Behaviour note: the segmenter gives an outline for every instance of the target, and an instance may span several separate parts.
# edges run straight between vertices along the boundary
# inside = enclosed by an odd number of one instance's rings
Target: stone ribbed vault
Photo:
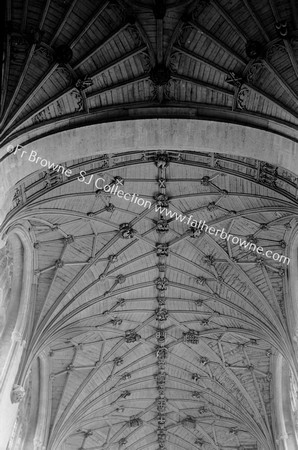
[[[297,270],[297,167],[290,161],[297,161],[298,87],[298,16],[296,0],[44,0],[6,0],[1,31],[1,101],[0,114],[2,237],[7,242],[0,252],[1,273],[0,310],[1,351],[0,406],[5,405],[3,450],[158,450],[297,450],[297,311],[295,301]],[[292,268],[191,228],[155,211],[158,204],[208,223],[278,253],[291,256]],[[71,178],[40,167],[6,151],[8,145],[19,145],[55,163],[60,162],[73,171]],[[153,205],[148,209],[104,192],[93,181],[101,177],[112,185],[123,179],[125,192],[135,193]],[[77,179],[81,171],[88,173],[85,183]]]
[[[6,221],[10,228],[21,222],[29,224],[36,262],[34,275],[36,292],[33,329],[20,372],[20,386],[35,357],[45,352],[50,361],[49,382],[51,386],[48,411],[50,424],[48,448],[81,449],[193,449],[271,449],[275,447],[272,425],[272,363],[280,352],[296,372],[296,360],[286,322],[284,277],[286,266],[203,233],[196,232],[185,224],[163,217],[155,211],[155,205],[167,205],[172,210],[193,216],[279,253],[284,255],[297,211],[296,193],[290,172],[275,170],[274,177],[270,166],[251,159],[190,152],[149,152],[127,153],[68,162],[66,166],[73,171],[72,177],[49,177],[38,173],[26,178],[18,188],[27,195],[23,204],[17,200]],[[151,210],[94,188],[93,182],[101,177],[110,185],[123,179],[123,189],[153,203]],[[82,169],[88,174],[84,182],[79,181]]]

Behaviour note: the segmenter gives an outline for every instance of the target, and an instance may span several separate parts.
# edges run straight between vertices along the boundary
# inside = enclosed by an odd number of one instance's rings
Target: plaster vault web
[[[196,152],[146,151],[90,157],[65,163],[72,171],[72,177],[46,171],[35,172],[20,182],[12,196],[12,208],[1,228],[6,232],[21,224],[29,231],[34,262],[35,293],[32,297],[32,328],[19,369],[16,386],[27,387],[17,400],[23,402],[32,394],[32,381],[49,388],[35,406],[44,408],[42,444],[46,449],[191,449],[272,450],[276,445],[275,424],[272,383],[276,358],[282,355],[295,379],[297,368],[294,346],[287,324],[286,283],[285,266],[193,229],[173,220],[167,220],[153,210],[156,203],[175,211],[193,215],[280,253],[285,253],[295,229],[297,204],[295,184],[291,172],[248,158]],[[143,208],[77,180],[82,169],[89,175],[101,176],[112,185],[121,177],[126,191],[153,202],[151,210]],[[22,429],[23,438],[29,425],[21,416],[8,448],[13,449]],[[39,360],[39,369],[33,365]]]

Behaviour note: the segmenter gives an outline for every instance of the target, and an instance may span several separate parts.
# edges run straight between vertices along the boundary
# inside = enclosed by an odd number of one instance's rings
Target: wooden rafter
[[[298,63],[294,53],[293,48],[289,41],[286,36],[283,40],[283,42],[287,51],[289,57],[297,78],[298,78]],[[271,6],[272,13],[276,22],[276,23],[280,22],[280,18],[278,10],[273,0],[269,0],[270,8]]]
[[[2,116],[5,105],[6,98],[8,86],[8,80],[10,67],[9,67],[11,59],[11,37],[7,33],[5,41],[3,38],[3,43],[1,43],[5,45],[5,49],[3,46],[4,56],[5,54],[5,59],[2,64],[2,69],[1,73],[2,77],[1,82],[1,94],[0,111],[1,123],[2,121]],[[6,22],[11,22],[11,0],[6,0],[6,5],[5,18]],[[2,30],[3,37],[4,39],[4,33]]]
[[[98,69],[90,75],[91,79],[95,78],[106,71],[116,66],[121,63],[126,61],[132,57],[145,51],[147,46],[143,45],[143,46],[133,50],[105,65]],[[47,73],[34,89],[30,93],[26,100],[14,115],[6,126],[3,131],[7,130],[14,121],[19,114],[26,106],[27,102],[31,100],[41,88],[46,81],[52,74],[58,66],[58,64],[53,64]],[[72,86],[64,90],[55,97],[56,100],[70,92],[74,87]],[[32,116],[31,112],[24,120],[28,120]],[[38,108],[38,109],[34,111],[41,111],[45,107],[43,104],[42,108]],[[19,127],[23,120],[16,124]],[[51,104],[52,100],[48,102],[47,101],[46,105]]]
[[[211,3],[212,5],[218,12],[227,22],[234,30],[244,42],[247,42],[247,38],[240,27],[239,26],[230,16],[225,10],[218,2],[217,0],[211,0]]]
[[[265,60],[264,63],[265,67],[274,75],[276,79],[282,87],[287,94],[298,102],[298,93],[293,90],[289,85],[283,78],[280,74],[274,67],[272,64]]]
[[[178,38],[185,23],[184,22],[182,19],[180,19],[175,28],[171,37],[171,39],[166,49],[165,54],[164,61],[165,59],[165,65],[168,66],[170,61],[172,51],[175,43]]]
[[[28,10],[28,6],[29,0],[24,0],[23,4],[22,19],[22,23],[21,28],[22,32],[24,32],[26,28],[27,18]]]
[[[295,29],[297,32],[298,28],[298,9],[297,4],[295,0],[290,0],[291,8],[292,8],[293,18],[295,26]]]
[[[66,13],[64,14],[62,19],[58,27],[49,44],[52,48],[53,47],[60,34],[71,15],[75,7],[78,0],[72,0],[72,1],[69,6]]]
[[[228,70],[223,68],[217,64],[191,51],[178,46],[174,46],[174,50],[175,50],[197,61],[202,62],[208,66],[213,68],[219,72],[228,76],[229,74]],[[258,93],[264,97],[268,99],[277,105],[280,106],[291,114],[295,117],[298,116],[296,112],[289,109],[286,105],[282,104],[277,100],[276,100],[268,94],[253,85],[249,83],[243,83],[254,91]],[[264,62],[267,68],[275,75],[282,86],[287,92],[294,93],[291,95],[297,96],[295,92],[284,82],[280,78],[275,69],[268,62]]]
[[[245,66],[247,65],[247,61],[240,55],[235,52],[237,51],[235,51],[211,33],[204,27],[201,25],[196,23],[196,24],[191,21],[189,21],[189,23],[195,30],[200,32],[205,36],[206,36],[213,42],[228,54],[232,57],[237,60],[237,62]]]
[[[11,111],[18,94],[24,81],[36,48],[37,43],[33,43],[29,51],[29,55],[27,56],[26,63],[19,78],[18,83],[14,91],[14,93],[6,109],[6,111],[2,118],[1,123],[2,127]],[[41,19],[39,25],[39,29],[42,29],[49,9],[51,0],[47,0],[47,2],[43,11]],[[17,117],[17,113],[13,116],[12,120]],[[12,121],[10,121],[7,126],[9,126]],[[26,106],[26,101],[24,106],[24,103],[22,107]],[[35,92],[35,89],[32,90]],[[6,129],[5,127],[3,131]]]
[[[229,96],[233,97],[234,93],[230,90],[220,87],[222,86],[217,86],[210,83],[205,82],[201,80],[195,79],[192,78],[184,75],[179,75],[175,74],[171,77],[174,79],[187,82],[193,84],[197,86],[203,87],[213,91],[219,92]]]
[[[82,65],[91,58],[98,52],[106,45],[110,43],[113,39],[126,29],[129,25],[130,24],[126,23],[115,30],[108,36],[102,41],[100,42],[82,58],[73,66],[73,70],[77,70]]]
[[[264,26],[260,21],[257,15],[253,10],[251,6],[248,1],[249,0],[242,0],[245,6],[253,20],[257,26],[264,39],[268,42],[270,41],[270,39],[266,31],[265,30]]]
[[[100,3],[100,4],[98,8],[95,12],[89,19],[85,25],[71,42],[70,44],[70,48],[72,49],[79,43],[82,38],[91,27],[97,20],[109,4],[109,0],[105,0]]]

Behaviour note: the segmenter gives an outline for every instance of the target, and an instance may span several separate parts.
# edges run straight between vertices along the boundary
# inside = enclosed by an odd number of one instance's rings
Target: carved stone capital
[[[39,439],[35,438],[33,442],[34,448],[34,450],[46,450],[46,446],[42,444],[44,442]]]
[[[24,397],[26,392],[25,391],[24,387],[23,387],[19,385],[15,384],[13,387],[11,394],[11,402],[14,403],[20,403],[21,401]]]
[[[18,331],[14,330],[11,335],[11,338],[13,342],[20,342],[21,344],[22,340],[22,334]]]
[[[11,338],[13,342],[18,343],[23,347],[26,345],[26,340],[24,340],[22,334],[18,331],[14,330],[11,335]]]
[[[282,442],[283,440],[283,442],[287,441],[288,437],[289,437],[287,433],[285,432],[281,434],[280,434],[277,439],[277,443]]]

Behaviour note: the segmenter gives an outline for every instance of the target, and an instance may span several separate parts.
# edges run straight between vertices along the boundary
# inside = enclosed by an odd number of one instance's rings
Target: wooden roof
[[[47,133],[97,122],[135,117],[198,117],[247,124],[291,136],[296,134],[298,119],[298,63],[297,6],[294,0],[268,0],[256,1],[238,0],[158,1],[156,8],[153,1],[135,1],[49,0],[45,2],[8,0],[6,13],[7,25],[3,53],[1,108],[1,143],[14,139],[25,143],[28,130],[34,130],[35,138]]]

